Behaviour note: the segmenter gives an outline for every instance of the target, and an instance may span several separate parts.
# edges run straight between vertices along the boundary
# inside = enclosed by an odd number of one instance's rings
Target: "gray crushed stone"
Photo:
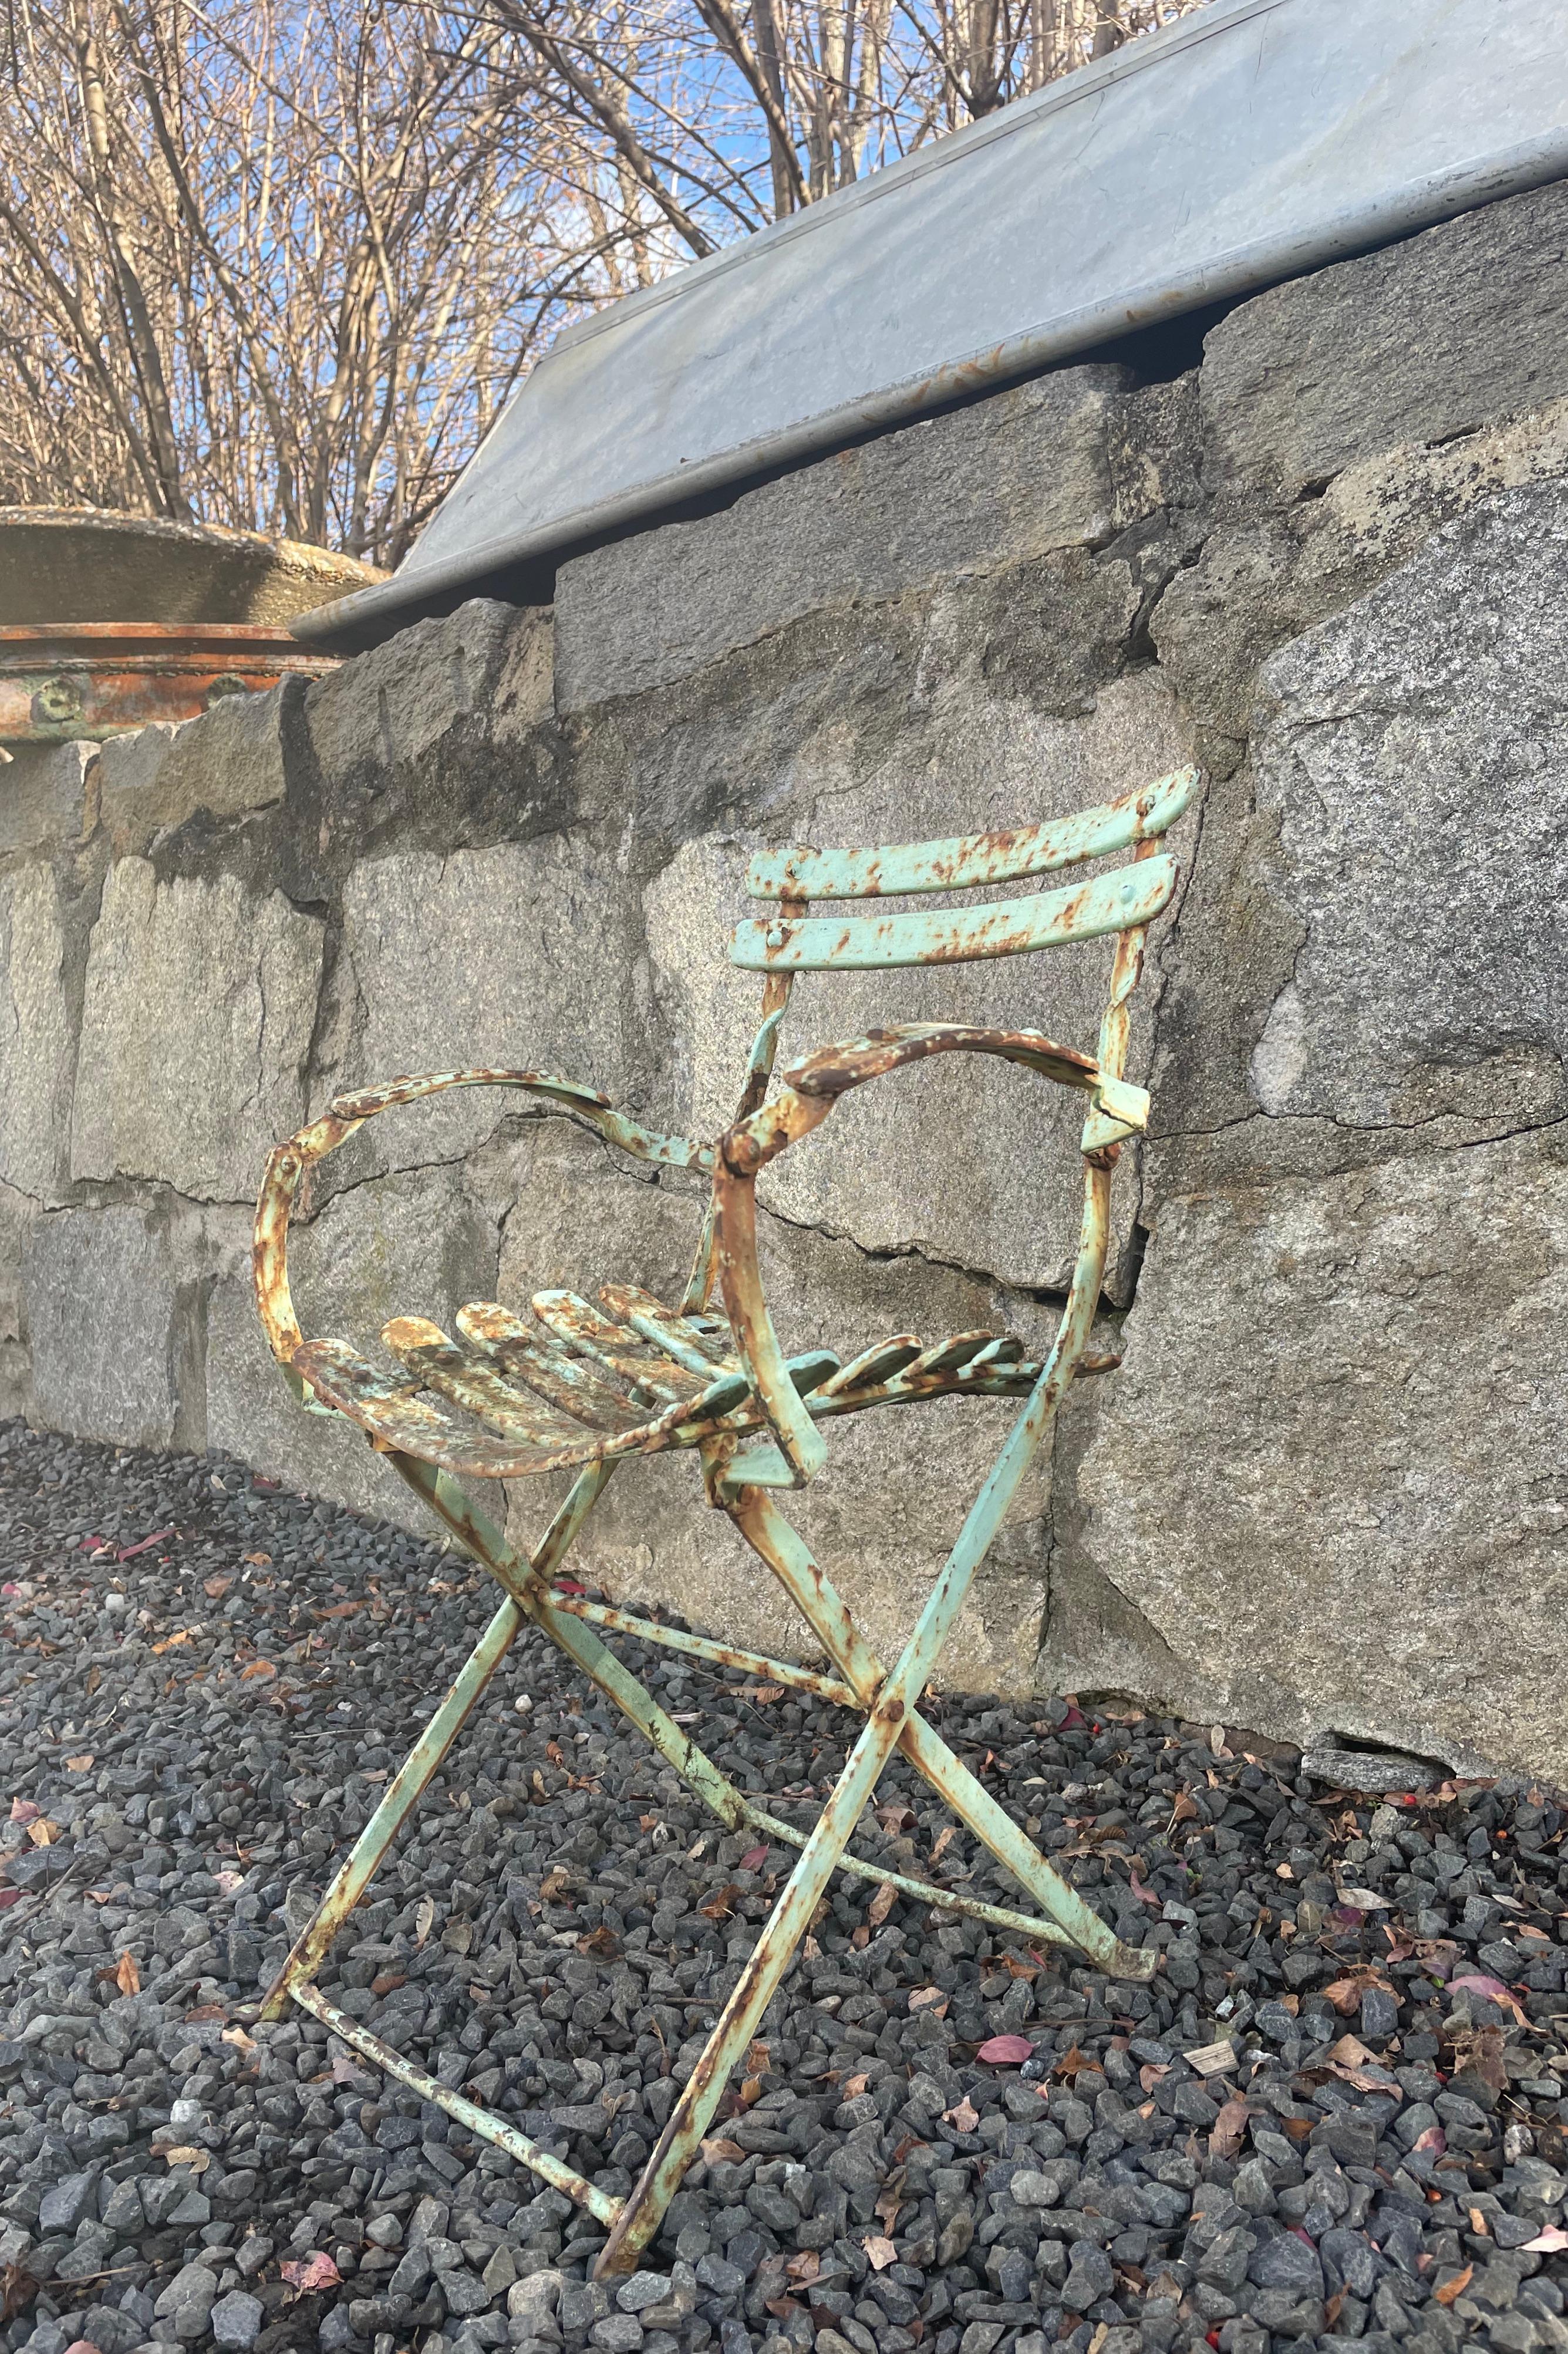
[[[1563,1802],[1521,1780],[1443,1785],[1404,1803],[1324,1789],[1293,1755],[1246,1735],[1058,1701],[936,1702],[945,1734],[1118,1929],[1162,1954],[1150,1988],[1128,1988],[1027,1944],[841,1878],[641,2273],[618,2284],[588,2279],[601,2229],[437,2110],[398,2092],[302,2012],[270,2029],[242,2020],[493,1607],[493,1590],[456,1554],[214,1461],[82,1445],[5,1424],[0,1444],[0,2354],[196,2347],[582,2354],[1135,2354],[1567,2349]],[[630,2189],[790,1861],[724,1831],[538,1636],[520,1640],[322,1975],[337,2001],[438,2076],[519,2123],[611,2191]],[[737,1783],[804,1827],[843,1762],[847,1719],[831,1706],[640,1649],[639,1668]],[[940,1808],[896,1763],[856,1839],[871,1859],[1016,1904],[1014,1890]],[[998,2033],[1025,2039],[1022,2065],[976,2057]]]

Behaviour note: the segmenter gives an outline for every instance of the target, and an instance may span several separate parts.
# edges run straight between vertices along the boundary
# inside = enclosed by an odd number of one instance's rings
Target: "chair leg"
[[[735,2062],[749,2045],[866,1803],[935,1663],[973,1577],[974,1553],[960,1542],[939,1574],[902,1656],[869,1704],[867,1721],[761,1935],[595,2266],[596,2278],[630,2272],[656,2231],[671,2197],[712,2120]]]
[[[296,1941],[255,2013],[260,2021],[277,2021],[298,1988],[312,1981],[342,1926],[360,1901],[396,1836],[445,1757],[524,1622],[524,1609],[518,1599],[508,1595],[329,1886],[310,1923]],[[552,1575],[606,1483],[598,1465],[579,1477],[530,1559],[531,1575],[542,1581]]]
[[[1052,1866],[916,1710],[911,1707],[899,1739],[904,1754],[949,1806],[1064,1929],[1089,1960],[1110,1977],[1146,1983],[1158,1964],[1155,1953],[1129,1946],[1120,1940]],[[864,1706],[883,1686],[885,1672],[837,1591],[771,1497],[765,1490],[749,1489],[725,1507],[746,1542],[779,1580]]]

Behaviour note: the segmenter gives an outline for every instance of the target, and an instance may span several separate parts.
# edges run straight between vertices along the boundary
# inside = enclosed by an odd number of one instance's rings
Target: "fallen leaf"
[[[73,1773],[81,1773],[90,1770],[95,1762],[94,1755],[88,1753],[66,1758],[64,1762],[67,1770]]]
[[[886,1919],[896,1899],[897,1892],[891,1882],[883,1882],[877,1887],[867,1908],[867,1921],[873,1927],[879,1927]]]
[[[956,1836],[956,1827],[948,1825],[940,1831],[931,1849],[930,1863],[934,1866],[940,1861],[948,1848]]]
[[[871,2235],[863,2240],[862,2246],[873,2269],[879,2272],[886,2268],[897,2261],[896,2250],[891,2239],[879,2235]]]
[[[240,1675],[240,1681],[269,1680],[276,1677],[278,1670],[274,1663],[265,1659],[258,1659],[243,1669]]]
[[[743,1697],[759,1705],[770,1705],[784,1698],[787,1687],[772,1683],[756,1683],[743,1686]]]
[[[38,1819],[42,1808],[35,1802],[19,1797],[13,1799],[8,1819],[15,1823],[26,1824]]]
[[[1185,2051],[1182,2056],[1198,2074],[1205,2078],[1226,2073],[1236,2065],[1236,2052],[1234,2043],[1225,2039],[1208,2045]]]
[[[738,2144],[726,2137],[703,2139],[700,2146],[704,2161],[710,2165],[720,2162],[738,2163],[744,2159],[745,2154]]]
[[[1363,2067],[1372,2062],[1374,2055],[1352,2034],[1347,2033],[1340,2038],[1330,2048],[1327,2056],[1331,2061],[1348,2067]]]
[[[0,2327],[25,2311],[37,2293],[39,2284],[24,2267],[9,2262],[0,2271]]]
[[[911,2014],[928,2009],[935,2009],[938,2018],[945,2016],[948,1999],[945,1991],[937,1986],[927,1986],[912,1990],[907,1999],[907,2009]]]
[[[1162,1901],[1157,1893],[1139,1881],[1137,1872],[1129,1872],[1129,1886],[1132,1893],[1140,1901],[1158,1910],[1162,1908]]]
[[[341,2274],[332,2257],[324,2252],[315,2252],[305,2257],[284,2261],[280,2267],[282,2278],[301,2295],[323,2292],[340,2285]]]
[[[214,1575],[203,1580],[203,1590],[208,1598],[215,1600],[221,1599],[234,1583],[232,1574],[226,1573]]]
[[[1033,2047],[1024,2036],[1004,2032],[988,2039],[979,2046],[976,2055],[978,2060],[998,2065],[1019,2065],[1033,2057]]]
[[[1446,2135],[1442,2127],[1435,2126],[1425,2130],[1417,2138],[1413,2147],[1413,2154],[1428,2154],[1435,2158],[1446,2154]]]
[[[541,1898],[546,1903],[552,1903],[567,1893],[569,1887],[569,1876],[564,1868],[557,1866],[552,1868],[543,1880],[540,1891]]]
[[[1444,2306],[1451,2306],[1470,2285],[1474,2271],[1473,2265],[1467,2264],[1464,2268],[1435,2289],[1433,2293],[1433,2302]]]
[[[874,1808],[875,1819],[885,1833],[894,1836],[917,1820],[914,1810],[903,1802],[890,1801]]]
[[[141,1992],[141,1982],[138,1966],[134,1956],[127,1950],[120,1955],[113,1976],[115,1984],[122,1995],[133,1996]]]
[[[800,2252],[787,2260],[785,2267],[786,2275],[799,2285],[807,2285],[816,2279],[821,2270],[821,2257],[818,2251],[808,2249]]]
[[[842,2082],[839,2088],[842,2100],[846,2102],[856,2097],[868,2087],[869,2078],[866,2073],[861,2073],[852,2075]]]
[[[185,2166],[193,2173],[198,2175],[206,2171],[213,2162],[211,2151],[193,2146],[180,2145],[164,2150],[161,2153],[170,2167]]]
[[[317,1611],[314,1615],[322,1620],[342,1620],[355,1614],[364,1606],[363,1600],[349,1600]]]
[[[435,1909],[433,1900],[428,1895],[419,1901],[415,1918],[416,1942],[417,1948],[422,1948],[428,1939],[434,1923]]]
[[[1522,2244],[1525,2253],[1559,2253],[1568,2249],[1568,2232],[1556,2225],[1548,2225],[1533,2238]]]
[[[154,1656],[161,1656],[171,1649],[184,1645],[193,1639],[196,1629],[186,1628],[152,1645],[151,1649]]]
[[[46,1847],[58,1841],[63,1836],[61,1826],[50,1819],[41,1817],[27,1824],[27,1837],[34,1845]]]
[[[752,1872],[759,1870],[767,1861],[768,1851],[767,1844],[759,1844],[748,1850],[740,1857],[738,1868]]]
[[[715,1922],[721,1921],[727,1917],[732,1909],[735,1900],[743,1893],[732,1883],[727,1883],[707,1901],[697,1908],[700,1914]]]
[[[1152,2094],[1156,2087],[1170,2073],[1169,2063],[1147,2063],[1139,2068],[1139,2087],[1146,2094]]]
[[[243,2026],[236,2023],[221,2031],[220,2041],[246,2052],[253,2052],[257,2047],[255,2040],[249,2037]]]
[[[1515,1997],[1503,1983],[1494,1977],[1481,1973],[1467,1973],[1451,1978],[1447,1982],[1449,1992],[1463,1991],[1475,1993],[1496,2005],[1510,2011],[1520,2024],[1528,2026],[1527,2017]]]
[[[967,2135],[974,2133],[979,2125],[979,2115],[966,2094],[959,2103],[943,2114],[943,2121],[951,2124],[957,2132]]]
[[[272,1556],[265,1551],[259,1551],[245,1554],[243,1558],[247,1565],[257,1567],[272,1566]]]
[[[1389,1900],[1372,1890],[1348,1886],[1340,1888],[1338,1898],[1339,1905],[1359,1914],[1362,1914],[1389,1909]]]
[[[171,1526],[156,1531],[135,1544],[119,1551],[117,1557],[121,1563],[135,1557],[150,1549],[154,1545],[175,1535],[176,1531]]]

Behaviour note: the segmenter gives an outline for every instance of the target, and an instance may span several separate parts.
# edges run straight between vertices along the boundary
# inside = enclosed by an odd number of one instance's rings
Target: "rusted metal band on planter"
[[[336,2006],[311,1981],[292,1989],[293,1999],[344,2041],[391,2077],[537,2174],[609,2228],[613,2228],[625,2201],[599,2189],[537,2143],[460,2094],[444,2086]]]

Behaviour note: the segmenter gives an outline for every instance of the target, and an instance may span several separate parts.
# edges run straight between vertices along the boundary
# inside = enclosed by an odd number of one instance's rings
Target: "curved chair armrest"
[[[546,1073],[485,1067],[398,1078],[374,1087],[344,1092],[334,1098],[326,1114],[276,1148],[268,1161],[259,1198],[254,1233],[253,1272],[259,1311],[273,1353],[287,1370],[303,1338],[291,1302],[286,1263],[288,1221],[301,1183],[308,1170],[382,1111],[463,1086],[511,1086],[542,1097],[596,1130],[605,1140],[633,1156],[665,1165],[713,1170],[715,1148],[652,1131],[616,1109],[599,1090]]]
[[[812,1053],[784,1071],[781,1094],[729,1129],[720,1141],[715,1175],[719,1275],[726,1310],[752,1387],[797,1486],[820,1469],[826,1447],[790,1378],[764,1298],[757,1256],[755,1182],[758,1172],[793,1142],[823,1123],[842,1096],[859,1086],[936,1054],[957,1051],[987,1054],[1014,1062],[1091,1097],[1081,1148],[1093,1163],[1103,1166],[1112,1160],[1120,1142],[1146,1128],[1151,1103],[1146,1091],[1103,1069],[1094,1057],[1033,1032],[993,1030],[955,1023],[893,1025]]]

